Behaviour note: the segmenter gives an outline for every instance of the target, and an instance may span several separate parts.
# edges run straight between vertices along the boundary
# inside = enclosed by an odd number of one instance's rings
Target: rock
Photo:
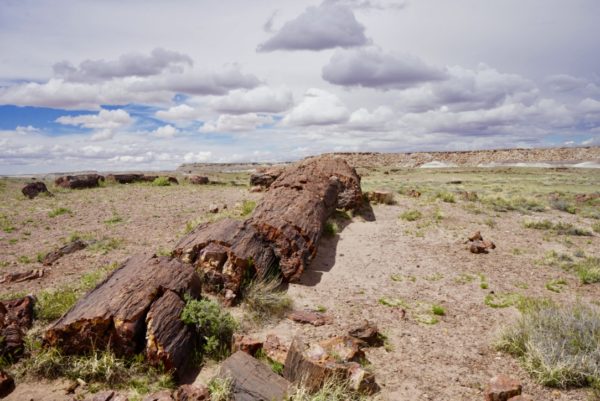
[[[208,213],[212,213],[215,214],[219,212],[219,208],[218,206],[213,204],[214,205],[210,205],[208,211],[210,212]]]
[[[0,343],[0,357],[4,357],[15,361],[19,359],[23,353],[25,341],[25,334],[32,325],[35,299],[31,296],[25,296],[27,297],[10,300],[0,301],[0,336],[3,340]]]
[[[151,182],[155,180],[159,176],[153,175],[148,175],[133,173],[127,174],[109,174],[106,179],[114,181],[121,184],[127,184],[139,182]]]
[[[174,396],[175,401],[210,401],[210,395],[209,391],[206,387],[202,387],[186,384],[179,387],[175,393]]]
[[[292,311],[287,315],[288,319],[292,320],[296,322],[306,324],[310,324],[314,326],[321,326],[326,324],[330,324],[334,321],[332,317],[323,313],[309,310],[302,311]]]
[[[280,176],[283,171],[283,168],[273,168],[269,169],[263,170],[252,174],[250,178],[250,186],[258,186],[262,187],[267,188]]]
[[[464,191],[460,191],[459,194],[462,199],[466,201],[470,201],[473,202],[478,200],[479,199],[477,194],[476,192]]]
[[[188,179],[191,184],[198,185],[204,185],[209,184],[209,178],[205,176],[201,176],[195,175],[194,176],[190,176]]]
[[[281,341],[277,336],[272,334],[268,334],[264,343],[263,344],[263,351],[267,357],[274,361],[284,365],[286,360],[288,351],[288,347],[284,344]]]
[[[232,352],[242,351],[247,353],[253,356],[263,347],[263,342],[244,335],[238,334],[234,334],[232,348]]]
[[[370,393],[377,391],[378,387],[372,374],[364,370],[356,360],[366,361],[364,354],[359,347],[360,341],[351,337],[337,337],[314,344],[307,345],[303,340],[297,337],[292,341],[284,367],[283,376],[292,382],[301,383],[310,391],[315,391],[321,387],[325,381],[332,377],[348,379],[355,390],[363,391]]]
[[[207,287],[216,289],[222,296],[229,294],[226,302],[231,303],[238,299],[242,278],[256,276],[263,277],[272,266],[279,265],[284,281],[298,280],[306,267],[316,255],[318,244],[327,220],[337,208],[349,210],[362,206],[362,193],[360,189],[360,179],[353,168],[341,159],[330,156],[322,156],[305,160],[285,170],[271,185],[269,190],[255,209],[251,217],[243,222],[227,219],[216,222],[199,225],[176,245],[173,255],[194,266],[205,274]]]
[[[263,187],[259,186],[252,186],[251,188],[250,186],[249,192],[254,193],[258,193],[263,191]]]
[[[489,382],[484,392],[486,401],[506,401],[515,396],[521,395],[522,389],[521,383],[517,380],[501,373],[500,375],[494,376]]]
[[[271,371],[267,366],[243,351],[238,351],[224,361],[221,366],[219,377],[232,379],[232,397],[234,401],[256,401],[260,400],[271,401],[281,401],[285,399],[290,383],[285,379]]]
[[[15,385],[14,380],[9,374],[0,369],[0,398],[3,398],[7,396],[15,389]]]
[[[407,195],[414,198],[417,198],[421,196],[421,192],[420,192],[416,190],[412,189],[408,191]]]
[[[40,193],[44,193],[48,196],[55,196],[49,192],[44,182],[39,182],[34,182],[26,184],[22,189],[22,194],[30,199],[37,197]]]
[[[374,190],[376,191],[368,192],[367,194],[369,201],[373,203],[383,204],[390,205],[394,203],[394,196],[392,192],[391,191],[383,190]]]
[[[58,177],[55,181],[55,185],[63,188],[74,189],[78,189],[93,188],[98,187],[100,181],[104,181],[104,177],[100,175],[96,174],[86,174],[84,175],[80,175],[72,176],[70,175]]]
[[[78,301],[67,313],[48,328],[44,335],[44,345],[57,347],[67,354],[76,354],[104,349],[108,347],[119,356],[131,356],[144,348],[151,363],[161,362],[169,364],[176,369],[182,368],[190,355],[182,355],[182,348],[190,344],[189,339],[193,332],[192,328],[183,325],[179,318],[184,294],[189,294],[193,298],[199,298],[201,283],[199,277],[192,267],[177,260],[162,256],[136,255],[124,263],[95,288]]]
[[[483,239],[481,235],[480,231],[476,231],[470,236],[468,238],[469,241],[482,241]]]
[[[73,241],[66,245],[60,248],[45,255],[42,261],[43,265],[47,266],[51,265],[63,256],[69,254],[70,254],[83,249],[87,247],[87,243],[83,241],[78,239],[78,240]]]
[[[383,345],[383,338],[380,334],[378,329],[376,325],[371,323],[367,320],[364,320],[363,322],[350,328],[348,332],[349,336],[356,338],[364,342],[370,346],[374,346],[378,347]]]
[[[93,394],[85,398],[85,401],[114,401],[115,399],[115,392],[111,390],[107,391],[102,391],[95,394]]]
[[[0,283],[16,283],[36,279],[43,277],[44,273],[44,269],[32,269],[34,270],[24,271],[26,272],[8,273],[4,274],[0,279]]]
[[[496,248],[495,244],[491,241],[487,240],[483,240],[483,238],[480,232],[481,231],[477,231],[471,235],[468,239],[468,248],[471,253],[478,254],[482,253],[487,254],[490,249],[494,249]]]
[[[517,396],[509,398],[508,401],[534,401],[533,397],[529,395],[523,394]]]
[[[171,391],[167,390],[163,390],[158,392],[145,396],[142,401],[174,401]]]
[[[178,185],[179,183],[176,177],[170,176],[168,176],[167,179],[170,184]]]

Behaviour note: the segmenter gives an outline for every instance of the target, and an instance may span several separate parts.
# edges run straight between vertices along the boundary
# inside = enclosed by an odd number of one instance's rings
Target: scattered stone
[[[479,199],[478,196],[476,192],[468,191],[461,191],[460,190],[459,195],[463,200],[473,202],[478,200]]]
[[[87,243],[83,241],[78,239],[78,240],[73,241],[66,245],[60,248],[45,255],[42,261],[43,265],[50,266],[64,255],[70,254],[83,249],[87,247]]]
[[[48,196],[55,196],[50,192],[49,192],[44,182],[33,182],[27,184],[22,188],[22,192],[24,196],[28,197],[29,199],[33,199],[39,195],[40,193],[44,193]]]
[[[114,401],[115,399],[115,392],[111,390],[107,391],[104,391],[93,394],[85,398],[85,401]]]
[[[247,353],[253,356],[263,347],[263,342],[244,335],[238,334],[234,334],[233,339],[232,348],[232,352],[242,351]]]
[[[201,283],[199,277],[192,267],[177,260],[162,256],[137,255],[132,257],[120,267],[110,274],[108,278],[78,301],[71,309],[48,329],[44,335],[44,345],[56,347],[70,354],[80,354],[109,347],[119,356],[131,356],[145,348],[150,363],[160,362],[177,370],[183,367],[190,353],[183,350],[185,346],[190,346],[195,334],[192,328],[183,324],[179,318],[183,304],[183,296],[188,293],[193,298],[199,298]]]
[[[174,401],[173,397],[172,396],[171,391],[167,390],[164,390],[145,396],[142,401]]]
[[[314,344],[307,345],[301,338],[295,338],[290,347],[284,367],[283,376],[292,382],[301,383],[310,391],[315,391],[321,387],[326,380],[332,377],[341,377],[349,380],[354,390],[370,393],[376,392],[379,388],[375,381],[373,374],[364,370],[356,360],[366,361],[365,357],[359,346],[360,341],[351,337],[337,337]]]
[[[269,168],[271,169],[262,170],[252,174],[250,178],[250,186],[260,186],[266,188],[270,187],[271,184],[280,176],[283,171],[283,168]]]
[[[30,280],[37,279],[43,277],[44,273],[44,269],[34,269],[25,272],[9,273],[4,274],[0,279],[0,283],[17,283]]]
[[[459,185],[463,183],[463,181],[461,180],[451,180],[453,181],[449,181],[448,184],[455,185]]]
[[[471,253],[478,254],[483,253],[487,254],[490,249],[494,249],[496,248],[495,244],[491,241],[487,240],[483,240],[480,231],[477,231],[471,235],[468,239],[468,248]]]
[[[261,186],[252,186],[249,190],[249,192],[254,193],[258,193],[263,191],[263,187]]]
[[[378,204],[383,204],[390,205],[394,203],[394,196],[391,191],[383,190],[376,190],[368,193],[367,192],[367,196],[370,202]]]
[[[348,333],[349,336],[356,338],[364,342],[368,345],[377,347],[383,345],[383,338],[380,334],[377,325],[371,323],[367,320],[364,320],[363,322],[351,328]]]
[[[201,176],[195,175],[188,178],[188,179],[191,184],[198,185],[204,185],[209,184],[209,178],[205,176]]]
[[[87,174],[85,175],[80,175],[72,176],[70,175],[58,177],[55,181],[55,185],[63,188],[74,189],[78,189],[93,188],[98,187],[100,181],[104,181],[104,177],[100,175],[96,174]]]
[[[489,382],[484,392],[486,401],[507,401],[513,397],[521,395],[522,391],[522,386],[519,381],[501,373],[500,375],[494,376]]]
[[[408,191],[407,195],[414,198],[417,198],[421,196],[421,192],[420,192],[416,190],[412,189]]]
[[[284,400],[290,384],[287,380],[276,374],[267,366],[243,351],[238,351],[224,361],[221,366],[219,377],[232,379],[232,397],[234,401],[255,401],[259,400],[278,401]]]
[[[0,301],[0,336],[3,340],[0,343],[0,357],[8,357],[13,360],[18,360],[23,353],[25,340],[25,334],[32,325],[33,321],[33,309],[35,300],[32,295],[27,297],[10,300]]]
[[[302,311],[294,311],[290,312],[287,316],[290,320],[300,323],[306,324],[310,324],[314,326],[321,326],[326,324],[330,324],[333,322],[333,318],[329,315],[319,312],[308,310],[304,310]]]
[[[288,347],[284,344],[281,341],[276,335],[272,334],[268,334],[264,343],[263,344],[263,351],[267,357],[274,361],[284,365],[287,357],[288,351]]]
[[[0,398],[3,398],[7,396],[15,389],[15,385],[14,380],[9,374],[0,369]]]
[[[579,194],[575,195],[575,201],[578,203],[585,203],[596,199],[600,199],[600,193],[591,193],[589,194]]]
[[[219,208],[218,206],[213,204],[214,205],[210,205],[208,211],[210,212],[208,213],[212,213],[215,214],[219,212]]]
[[[202,386],[202,387],[186,384],[179,387],[175,393],[174,397],[176,401],[210,401],[210,394],[208,388]]]

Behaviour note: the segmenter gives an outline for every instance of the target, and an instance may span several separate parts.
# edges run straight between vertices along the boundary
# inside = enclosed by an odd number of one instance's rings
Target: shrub
[[[433,305],[432,308],[432,313],[435,315],[440,316],[444,316],[445,314],[445,310],[442,306],[438,305]]]
[[[224,311],[218,303],[207,299],[199,300],[192,299],[188,296],[186,299],[186,304],[180,318],[185,323],[194,326],[203,341],[201,350],[203,354],[217,360],[223,359],[229,355],[232,337],[234,332],[238,327],[237,323],[230,313]]]
[[[583,284],[589,284],[593,283],[600,282],[600,258],[596,257],[586,257],[585,259],[579,262],[575,263],[570,266],[577,274]]]
[[[233,389],[232,384],[232,379],[227,378],[214,377],[208,384],[208,388],[211,398],[210,396],[211,401],[230,401],[232,398],[232,393]]]
[[[168,178],[168,177],[163,176],[159,176],[152,181],[151,185],[156,186],[170,186],[171,183],[170,182]]]
[[[600,222],[596,222],[592,224],[592,228],[594,232],[599,233],[600,233]]]
[[[72,214],[72,212],[70,209],[62,207],[60,207],[54,209],[48,213],[48,217],[52,218],[65,214]]]
[[[560,198],[558,199],[553,199],[550,201],[550,205],[553,209],[562,211],[566,212],[570,214],[576,214],[576,207],[565,200]]]
[[[323,231],[324,236],[329,237],[333,237],[337,235],[339,231],[339,227],[337,223],[336,222],[331,220],[327,220],[324,226]]]
[[[554,223],[547,219],[539,221],[528,221],[524,222],[524,226],[528,228],[540,230],[549,230],[559,235],[589,236],[593,236],[591,232],[582,228],[576,227],[569,223],[560,222]]]
[[[598,385],[600,381],[600,314],[597,308],[579,303],[572,306],[559,306],[550,301],[530,300],[521,305],[522,316],[514,326],[505,331],[496,345],[498,349],[519,357],[524,368],[540,383],[548,386],[564,388],[572,386],[580,386]]]
[[[503,308],[511,306],[516,305],[521,301],[523,297],[519,294],[511,293],[500,293],[496,294],[492,293],[485,296],[484,303],[488,306],[495,308]]]
[[[411,210],[409,211],[403,212],[400,216],[401,219],[408,221],[415,221],[421,218],[422,217],[422,213],[420,211],[416,210]]]
[[[438,192],[435,197],[436,199],[440,199],[444,202],[449,203],[455,203],[455,195],[449,192]]]
[[[302,382],[291,391],[292,395],[286,401],[362,401],[367,399],[365,396],[351,389],[348,382],[333,377],[326,380],[320,388],[315,392],[311,392]]]
[[[256,319],[263,319],[268,320],[273,317],[280,317],[293,306],[292,300],[285,291],[280,290],[281,282],[280,278],[272,278],[252,281],[246,288],[244,292],[244,304],[249,309]]]
[[[246,216],[252,213],[256,206],[256,202],[252,200],[244,200],[242,204],[242,208],[241,213],[242,216]]]

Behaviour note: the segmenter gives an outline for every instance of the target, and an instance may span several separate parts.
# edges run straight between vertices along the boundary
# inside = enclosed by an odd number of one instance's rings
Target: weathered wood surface
[[[26,297],[12,300],[0,301],[0,356],[13,361],[19,359],[23,352],[24,348],[25,334],[32,325],[33,319],[34,298],[31,295]]]
[[[220,291],[230,302],[238,299],[243,277],[260,276],[275,267],[279,268],[284,279],[290,281],[298,280],[316,254],[317,246],[327,220],[337,208],[348,210],[358,208],[363,203],[359,176],[344,160],[330,156],[324,156],[305,160],[290,167],[280,174],[270,187],[250,218],[243,222],[227,220],[200,225],[178,243],[173,252],[174,256],[192,264],[205,276],[209,289]]]
[[[179,317],[183,303],[182,298],[187,292],[196,299],[200,294],[200,279],[192,267],[172,258],[142,255],[138,255],[131,258],[91,291],[82,298],[63,316],[46,331],[44,338],[45,344],[58,347],[68,353],[84,353],[94,349],[103,349],[107,347],[119,355],[131,355],[146,348],[152,362],[160,360],[180,368],[182,360],[179,344],[172,344],[168,341],[180,341],[188,337]],[[165,355],[172,351],[174,355]],[[147,335],[150,340],[147,345]],[[180,300],[175,300],[174,295]]]
[[[230,378],[232,381],[232,397],[234,401],[280,401],[285,399],[290,383],[285,379],[271,371],[267,366],[243,351],[238,351],[223,362],[220,369],[219,376],[225,378]]]
[[[43,265],[48,266],[52,265],[52,264],[65,255],[70,254],[83,249],[87,247],[87,243],[81,240],[75,240],[65,245],[60,248],[45,255],[42,261]]]
[[[90,188],[98,187],[100,181],[104,181],[104,177],[100,175],[96,174],[86,174],[84,175],[80,175],[72,176],[70,175],[58,177],[55,181],[55,185],[65,188],[75,189],[79,189]]]

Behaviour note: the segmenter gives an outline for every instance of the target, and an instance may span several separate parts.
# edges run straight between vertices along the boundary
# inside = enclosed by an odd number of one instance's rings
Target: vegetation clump
[[[70,209],[62,207],[59,207],[54,209],[48,213],[48,217],[53,218],[61,215],[68,214],[72,214],[72,212]]]
[[[422,217],[422,213],[420,211],[416,210],[408,210],[410,211],[403,212],[400,216],[401,219],[408,221],[415,221],[421,218]]]
[[[524,368],[541,384],[560,388],[589,386],[600,387],[600,313],[596,307],[579,303],[569,306],[561,306],[547,300],[528,300],[520,305],[522,315],[515,325],[504,332],[497,344],[498,349],[509,353],[519,358]]]
[[[168,178],[168,177],[163,176],[159,176],[152,181],[151,185],[156,186],[161,186],[159,187],[166,186],[170,186],[171,184],[171,183]]]
[[[560,222],[554,223],[549,220],[545,219],[540,221],[527,221],[524,223],[524,227],[539,230],[548,230],[560,235],[587,236],[592,236],[592,233],[589,231],[575,226],[569,223]]]
[[[276,277],[263,279],[254,280],[247,286],[244,292],[244,304],[251,312],[255,319],[268,320],[274,317],[280,317],[292,307],[293,302],[286,292],[280,289],[281,285],[281,280]]]

